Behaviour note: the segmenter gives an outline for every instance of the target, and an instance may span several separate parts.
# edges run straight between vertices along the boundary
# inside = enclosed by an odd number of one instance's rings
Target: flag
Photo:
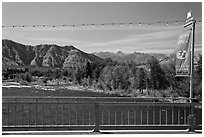
[[[175,59],[176,63],[175,61],[176,76],[189,76],[190,74],[191,52],[190,50],[191,46],[190,47],[191,41],[191,35],[192,29],[189,30],[185,31],[180,35],[178,40],[177,47],[174,53],[175,57]]]

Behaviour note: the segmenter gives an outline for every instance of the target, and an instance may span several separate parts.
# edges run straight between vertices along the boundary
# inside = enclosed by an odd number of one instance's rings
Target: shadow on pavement
[[[92,132],[93,131],[83,132],[84,131],[80,132],[63,132],[65,131],[59,132],[53,132],[55,131],[49,132],[50,131],[44,132],[39,132],[41,131],[35,132],[37,131],[29,132],[31,131],[25,132],[27,131],[21,132],[3,132],[2,135],[89,135],[106,134],[202,134],[202,131],[189,132],[187,131],[164,131],[160,130],[162,131],[130,131],[132,132],[126,131],[108,131]]]

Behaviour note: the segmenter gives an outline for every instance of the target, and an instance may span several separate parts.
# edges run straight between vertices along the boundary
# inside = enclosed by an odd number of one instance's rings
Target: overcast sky
[[[202,20],[202,3],[180,3],[176,2],[170,3],[162,3],[158,2],[152,3],[140,3],[136,2],[128,3],[116,3],[112,2],[104,3],[106,2],[98,3],[73,3],[69,2],[65,3],[59,2],[61,3],[40,3],[18,3],[10,2],[8,3],[2,2],[2,25],[56,25],[93,24],[128,22],[147,22],[166,21],[185,20],[186,14],[189,10],[192,10],[193,16],[196,20]],[[99,26],[92,28],[83,27],[71,28],[66,27],[44,28],[2,28],[2,35],[3,39],[9,39],[26,45],[49,44],[57,44],[61,46],[68,45],[72,45],[88,53],[94,52],[107,51],[113,52],[122,51],[128,53],[139,51],[147,53],[164,53],[168,54],[172,53],[175,48],[180,33],[184,30],[182,26],[183,22],[179,24],[171,24],[167,25],[163,24],[150,26],[146,25],[135,25],[123,27],[117,26],[114,27],[108,26],[103,27]],[[195,51],[201,51],[202,43],[202,23],[196,23],[196,30]]]

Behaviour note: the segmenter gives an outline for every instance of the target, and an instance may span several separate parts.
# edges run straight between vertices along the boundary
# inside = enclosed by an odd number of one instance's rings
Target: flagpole
[[[183,27],[185,28],[191,25],[192,25],[192,36],[191,51],[191,56],[190,71],[190,98],[189,96],[190,100],[190,109],[189,122],[190,126],[189,128],[189,132],[195,132],[194,126],[195,124],[194,110],[193,101],[193,76],[194,72],[193,74],[194,70],[194,51],[195,35],[195,26],[196,20],[193,19],[191,15],[191,11],[190,10],[187,14],[187,19],[186,23]]]
[[[194,47],[195,33],[195,26],[196,20],[192,20],[192,37],[191,52],[191,66],[190,71],[191,69],[190,76],[190,96],[191,100],[190,98],[190,103],[192,103],[193,93],[193,78],[194,72],[193,74],[194,70]]]
[[[190,71],[191,69],[190,82],[190,112],[191,110],[190,115],[190,119],[189,117],[190,123],[189,132],[195,132],[194,126],[195,124],[194,110],[193,101],[193,83],[194,67],[194,48],[195,32],[195,26],[196,20],[192,20],[192,37],[191,52],[191,67]]]

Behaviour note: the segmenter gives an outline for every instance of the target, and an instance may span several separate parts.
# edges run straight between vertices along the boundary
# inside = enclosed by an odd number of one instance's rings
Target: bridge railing
[[[3,97],[2,102],[2,123],[3,131],[10,130],[74,130],[72,129],[81,130],[87,129],[91,130],[93,129],[96,131],[108,129],[165,129],[169,130],[174,129],[187,129],[190,125],[189,117],[190,115],[190,107],[192,106],[194,109],[195,124],[195,128],[201,129],[202,125],[202,103],[196,103],[179,103],[180,98],[141,98],[119,97],[58,97],[54,98],[48,97]]]

